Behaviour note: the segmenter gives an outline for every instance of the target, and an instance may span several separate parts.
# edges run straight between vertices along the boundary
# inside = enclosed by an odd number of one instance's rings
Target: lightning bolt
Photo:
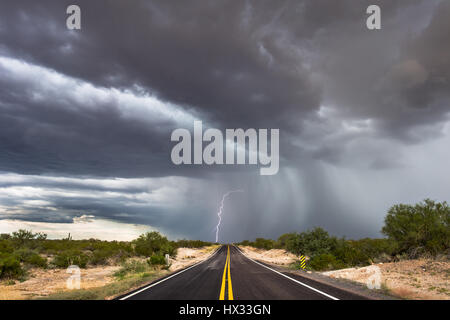
[[[222,198],[221,204],[219,208],[219,210],[217,214],[219,219],[216,228],[216,241],[215,241],[217,244],[218,240],[219,228],[221,223],[223,210],[224,206],[224,202],[225,200],[230,194],[240,192],[244,192],[243,190],[239,189],[237,190],[232,190],[225,193]]]

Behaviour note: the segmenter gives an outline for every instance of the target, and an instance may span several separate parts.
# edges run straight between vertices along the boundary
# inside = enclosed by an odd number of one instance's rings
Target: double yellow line
[[[228,284],[228,300],[233,300],[233,295],[231,278],[230,271],[230,249],[228,245],[227,248],[227,256],[223,274],[221,287],[220,296],[219,300],[225,300],[225,295],[226,281]]]

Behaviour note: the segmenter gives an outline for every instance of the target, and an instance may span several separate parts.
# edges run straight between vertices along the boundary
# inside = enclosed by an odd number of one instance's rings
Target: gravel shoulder
[[[406,260],[397,262],[376,264],[381,276],[382,287],[391,294],[403,299],[424,300],[450,300],[450,262],[445,260],[417,259],[412,260]],[[340,279],[349,280],[361,284],[365,284],[370,276],[373,266],[358,268],[351,268],[326,272],[322,274],[333,279]]]

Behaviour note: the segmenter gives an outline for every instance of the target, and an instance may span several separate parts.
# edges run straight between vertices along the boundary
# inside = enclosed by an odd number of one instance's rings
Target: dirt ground
[[[392,294],[401,298],[408,299],[419,299],[432,300],[437,299],[442,300],[450,300],[450,262],[421,259],[415,260],[407,260],[398,262],[378,264],[374,265],[380,268],[381,274],[381,281],[383,288],[388,290]],[[333,278],[341,278],[350,280],[365,284],[370,276],[373,274],[373,266],[368,267],[343,269],[322,273]]]
[[[175,271],[181,269],[190,265],[204,260],[210,256],[218,246],[209,246],[202,248],[178,248],[176,256],[174,259],[170,259],[170,263],[171,265],[169,269],[171,271]]]
[[[66,273],[66,269],[49,269],[45,270],[36,268],[37,269],[30,269],[28,279],[22,282],[17,281],[4,280],[0,282],[0,300],[18,300],[29,299],[37,297],[46,296],[50,294],[69,290],[66,283],[68,278],[73,274]],[[116,280],[113,275],[121,266],[103,266],[101,267],[91,267],[84,269],[80,269],[81,274],[80,289],[86,289],[104,286]],[[198,249],[182,248],[178,248],[176,257],[170,261],[171,264],[170,271],[174,271],[203,260],[213,253],[216,246],[207,247]]]
[[[20,282],[16,280],[14,284],[8,284],[8,281],[2,281],[0,284],[0,300],[16,300],[29,299],[35,297],[48,295],[52,293],[64,291],[68,290],[66,286],[67,279],[71,276],[65,269],[49,269],[45,270],[41,269],[31,269],[29,272],[29,277],[27,281]],[[101,267],[80,269],[81,273],[80,284],[80,289],[86,289],[103,286],[115,280],[112,275],[112,274],[120,268],[119,266],[105,266]]]
[[[273,249],[269,250],[259,249],[248,246],[239,246],[243,253],[250,257],[250,258],[255,259],[272,264],[284,266],[288,265],[299,259],[295,255],[286,251],[282,249]]]

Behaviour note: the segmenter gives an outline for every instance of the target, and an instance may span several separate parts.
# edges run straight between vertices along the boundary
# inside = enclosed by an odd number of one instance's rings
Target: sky
[[[75,239],[88,238],[131,240],[143,232],[157,230],[172,239],[186,238],[214,241],[222,196],[229,190],[244,190],[226,197],[218,241],[233,242],[259,237],[276,238],[285,232],[301,232],[319,225],[334,235],[350,238],[378,237],[387,211],[393,204],[418,202],[428,198],[439,201],[447,201],[450,184],[450,2],[445,0],[357,1],[350,0],[256,1],[101,1],[17,1],[0,2],[0,233],[8,233],[21,228],[45,232],[52,238],[65,237],[70,232]],[[178,128],[192,129],[195,120],[202,120],[204,128],[280,129],[280,169],[276,175],[260,176],[258,165],[173,165],[170,156],[173,145],[170,132]],[[81,30],[68,30],[66,8],[75,2],[81,9]],[[381,7],[381,30],[370,30],[366,27],[367,7],[372,4]]]

